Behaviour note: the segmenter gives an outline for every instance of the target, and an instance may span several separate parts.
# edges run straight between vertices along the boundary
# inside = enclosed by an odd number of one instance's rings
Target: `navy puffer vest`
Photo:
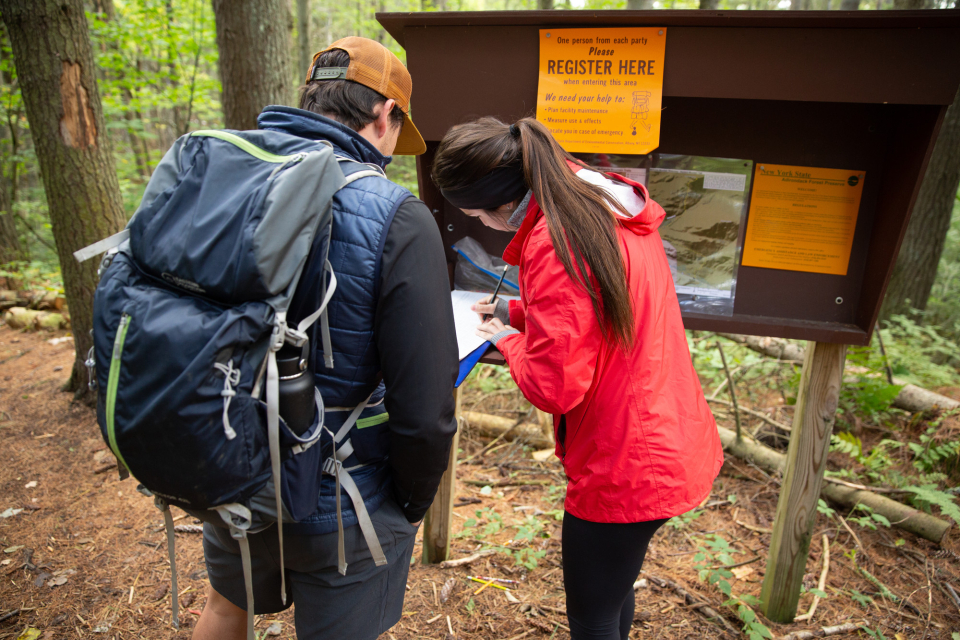
[[[339,283],[328,307],[334,366],[330,370],[324,366],[319,322],[315,324],[312,339],[315,382],[328,407],[352,409],[373,393],[370,403],[349,435],[356,451],[343,466],[368,465],[351,472],[370,514],[379,508],[391,490],[386,459],[389,438],[387,418],[383,404],[384,387],[380,380],[379,356],[374,338],[374,324],[380,285],[382,252],[390,224],[398,207],[413,194],[384,178],[368,177],[359,179],[339,191],[332,200],[333,223],[328,256]],[[356,161],[340,163],[345,175],[368,168],[359,162],[384,168],[390,161],[354,131],[332,120],[303,110],[272,105],[262,112],[257,121],[261,129],[280,131],[309,140],[330,142],[338,155]],[[319,308],[324,257],[313,251],[304,270],[288,315],[295,321]],[[336,531],[335,485],[332,476],[324,476],[317,513],[298,524],[284,526],[293,534],[318,534]],[[342,493],[343,526],[353,526],[357,521],[350,500]],[[335,433],[349,411],[327,411],[326,425]],[[322,246],[325,239],[317,238],[314,246]]]

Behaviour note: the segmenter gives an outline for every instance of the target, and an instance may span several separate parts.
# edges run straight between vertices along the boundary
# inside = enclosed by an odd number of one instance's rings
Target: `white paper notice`
[[[454,315],[459,352],[459,360],[464,358],[485,342],[483,338],[476,335],[476,328],[481,323],[478,315],[470,308],[472,304],[491,294],[488,293],[464,291],[451,291],[451,297]]]
[[[745,183],[746,175],[742,174],[724,173],[708,172],[704,172],[704,189],[724,190],[735,191],[743,191],[745,188]]]

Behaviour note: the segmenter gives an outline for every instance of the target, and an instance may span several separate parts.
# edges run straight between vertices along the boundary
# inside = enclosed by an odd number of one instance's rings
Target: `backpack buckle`
[[[337,475],[338,471],[342,468],[342,463],[331,456],[324,461],[323,468],[323,472],[329,475]]]
[[[285,342],[297,347],[302,347],[309,339],[308,335],[304,332],[294,328],[286,327],[285,330]]]

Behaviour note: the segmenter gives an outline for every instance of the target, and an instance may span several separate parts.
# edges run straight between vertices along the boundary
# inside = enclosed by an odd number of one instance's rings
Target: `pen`
[[[501,276],[490,300],[491,305],[496,303],[496,297],[501,287],[507,272],[509,265],[505,265]],[[484,314],[483,321],[486,322],[492,318],[492,314]]]

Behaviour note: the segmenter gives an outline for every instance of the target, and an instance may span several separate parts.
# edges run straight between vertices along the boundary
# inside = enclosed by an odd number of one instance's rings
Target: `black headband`
[[[498,167],[474,182],[466,186],[452,189],[440,189],[445,199],[455,206],[462,209],[478,209],[491,210],[515,201],[523,197],[528,190],[523,174],[522,167],[518,164]]]

